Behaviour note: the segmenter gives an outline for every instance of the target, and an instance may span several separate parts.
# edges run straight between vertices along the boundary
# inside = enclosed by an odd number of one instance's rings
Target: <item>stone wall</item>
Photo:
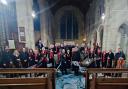
[[[104,36],[104,40],[105,40],[103,45],[104,49],[107,49],[108,50],[112,48],[114,50],[115,50],[120,47],[121,47],[120,42],[121,36],[119,30],[119,29],[122,24],[127,22],[128,20],[128,1],[126,0],[120,0],[122,1],[118,0],[106,0],[105,7],[106,7],[105,11],[106,17],[104,26],[105,28]]]
[[[104,1],[105,0],[93,0],[93,1],[90,5],[90,7],[86,15],[86,27],[85,25],[86,29],[87,41],[91,47],[92,47],[94,43],[98,43],[100,45],[101,44],[100,39],[99,35],[100,36],[101,27],[102,29],[103,27],[102,26],[103,22],[101,18],[101,17],[104,12],[104,3],[103,5]]]
[[[55,38],[56,42],[61,42],[64,40],[60,38],[60,19],[63,15],[66,10],[72,11],[77,19],[78,23],[78,31],[79,31],[78,35],[78,39],[74,40],[73,41],[77,43],[82,43],[82,42],[85,37],[85,30],[84,26],[85,22],[84,20],[84,16],[78,8],[70,5],[71,6],[63,6],[62,8],[58,9],[58,10],[55,14],[54,19],[54,23],[53,21],[54,26],[52,27],[54,28],[53,32],[54,30],[53,34],[55,34]],[[71,41],[73,40],[68,40]]]
[[[104,0],[105,2],[103,3],[104,9],[105,19],[103,20],[101,19],[102,15],[98,15],[98,5],[99,7],[98,1],[101,1],[99,0],[94,0],[92,3],[90,8],[86,16],[86,26],[87,36],[88,42],[93,41],[90,43],[93,43],[94,42],[94,38],[95,36],[93,35],[97,34],[97,41],[95,42],[100,43],[102,41],[98,40],[102,37],[99,37],[101,27],[103,30],[103,39],[102,48],[103,50],[107,50],[107,51],[111,49],[115,52],[116,52],[118,48],[122,48],[123,50],[126,54],[127,57],[128,53],[128,48],[127,50],[128,44],[128,30],[127,32],[128,28],[127,29],[128,25],[128,0]],[[123,26],[122,28],[123,24],[127,25],[124,28]],[[95,16],[95,21],[94,19]],[[123,30],[125,31],[122,31]]]
[[[16,5],[17,19],[18,29],[20,27],[24,27],[25,29],[25,38],[26,42],[25,40],[25,46],[29,48],[33,48],[34,50],[35,46],[34,33],[33,18],[31,15],[32,14],[32,10],[33,0],[16,0]]]
[[[44,45],[48,45],[53,42],[53,40],[52,33],[51,33],[53,29],[52,26],[53,15],[52,14],[50,10],[50,7],[47,1],[48,0],[38,0],[40,11],[39,13],[40,15],[41,31],[41,39]]]

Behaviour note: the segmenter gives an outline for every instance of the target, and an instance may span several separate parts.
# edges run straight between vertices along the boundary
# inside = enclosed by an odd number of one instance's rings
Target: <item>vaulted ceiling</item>
[[[47,0],[50,6],[51,5],[52,6],[51,10],[53,13],[53,14],[60,8],[64,6],[69,5],[74,6],[80,9],[80,10],[83,14],[87,14],[86,13],[89,8],[90,4],[92,0]]]

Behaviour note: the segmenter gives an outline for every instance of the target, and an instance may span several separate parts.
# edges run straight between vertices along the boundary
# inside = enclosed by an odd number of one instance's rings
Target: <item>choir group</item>
[[[23,48],[21,51],[17,50],[13,50],[15,51],[12,53],[10,51],[8,48],[9,47],[6,47],[4,52],[2,53],[1,68],[26,68],[30,67],[39,68],[45,68],[49,67],[54,68],[58,68],[58,65],[61,70],[62,74],[67,74],[67,69],[71,69],[76,72],[74,73],[77,74],[78,74],[79,66],[74,64],[73,62],[77,62],[80,66],[82,64],[80,63],[87,61],[85,60],[90,59],[94,61],[91,61],[90,65],[89,65],[85,67],[98,68],[123,68],[125,63],[125,54],[121,50],[119,47],[118,52],[113,53],[112,50],[108,51],[101,51],[101,48],[97,45],[92,48],[88,48],[87,46],[83,46],[79,47],[78,45],[74,45],[58,46],[52,45],[54,46],[47,48],[49,47],[44,47],[42,43],[40,42],[37,44],[36,45],[37,49],[36,50]]]

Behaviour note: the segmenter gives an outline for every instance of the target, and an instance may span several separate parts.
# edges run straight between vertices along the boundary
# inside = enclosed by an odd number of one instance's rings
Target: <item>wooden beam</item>
[[[112,68],[88,68],[87,71],[88,69],[88,73],[128,73],[128,69],[126,68],[122,69]]]

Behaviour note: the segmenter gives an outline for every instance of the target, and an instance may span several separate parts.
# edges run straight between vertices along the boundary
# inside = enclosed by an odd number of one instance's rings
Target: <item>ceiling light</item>
[[[104,20],[105,18],[105,14],[103,12],[101,19]]]
[[[8,5],[7,0],[0,0],[1,3],[5,5],[7,5],[7,3]]]
[[[32,13],[32,17],[35,18],[36,16],[36,14],[34,10]]]

